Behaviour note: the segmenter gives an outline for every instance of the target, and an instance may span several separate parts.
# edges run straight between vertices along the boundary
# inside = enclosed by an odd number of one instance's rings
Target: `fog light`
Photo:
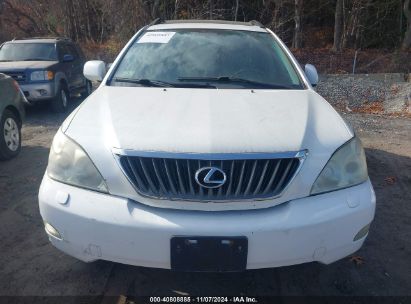
[[[58,238],[56,239],[62,240],[60,233],[50,224],[44,221],[45,229],[46,233],[53,237]]]
[[[45,96],[48,95],[48,91],[43,89],[41,89],[37,91],[39,92],[41,96]]]
[[[362,228],[356,235],[357,236],[355,236],[353,241],[356,241],[362,238],[367,235],[368,231],[369,233],[370,224],[368,224]]]

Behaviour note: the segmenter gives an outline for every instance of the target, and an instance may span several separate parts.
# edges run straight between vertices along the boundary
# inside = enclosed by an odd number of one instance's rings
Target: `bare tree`
[[[361,35],[362,31],[365,26],[365,13],[371,4],[370,0],[353,0],[350,8],[349,8],[349,12],[344,19],[344,30],[342,40],[342,48],[350,47],[357,48],[359,44],[361,39]],[[344,11],[348,9],[344,7]]]
[[[158,10],[159,8],[160,0],[154,0],[154,2],[151,9],[151,15],[153,19],[158,18]]]
[[[294,11],[294,23],[295,21],[294,35],[292,47],[298,49],[302,47],[302,16],[303,4],[303,0],[295,0]]]
[[[275,0],[275,5],[273,17],[272,21],[274,30],[278,35],[282,32],[282,12],[281,12],[283,1],[281,0]]]
[[[343,0],[337,0],[336,5],[335,14],[334,35],[334,43],[332,49],[332,50],[336,52],[340,52],[341,50],[341,43],[343,27]]]
[[[411,0],[256,0],[252,1],[246,0],[121,0],[0,0],[0,34],[2,41],[16,37],[48,35],[66,35],[76,40],[90,42],[91,45],[108,43],[110,49],[114,49],[126,41],[142,26],[159,17],[166,19],[211,19],[234,20],[258,20],[272,28],[287,45],[300,49],[303,45],[303,33],[315,33],[313,40],[326,39],[326,41],[313,42],[309,45],[325,45],[333,44],[333,50],[337,52],[344,48],[370,47],[377,48],[403,48],[408,50],[411,46]],[[334,26],[334,37],[329,35],[332,31]]]
[[[178,0],[175,0],[174,5],[174,19],[177,19],[178,18],[178,14],[179,2]]]
[[[239,0],[236,0],[235,13],[235,15],[234,20],[237,21],[239,6]]]
[[[8,20],[14,23],[20,30],[26,34],[31,35],[40,31],[40,30],[37,24],[36,20],[32,19],[34,18],[28,14],[22,10],[21,10],[19,6],[13,5],[15,4],[11,1],[6,0],[2,1],[7,8],[9,13],[7,17],[9,18]],[[24,19],[28,21],[28,25],[23,23]]]
[[[406,30],[402,45],[402,49],[405,50],[411,48],[411,13],[410,0],[405,0],[403,10],[404,10],[404,14],[407,19],[407,30]]]

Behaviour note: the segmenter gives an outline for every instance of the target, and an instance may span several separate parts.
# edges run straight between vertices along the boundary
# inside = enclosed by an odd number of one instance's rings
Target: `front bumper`
[[[47,100],[55,97],[55,86],[53,81],[49,82],[40,83],[24,84],[20,84],[20,86],[27,100],[32,101],[38,101]]]
[[[344,257],[358,250],[364,242],[365,237],[352,241],[359,231],[373,220],[375,209],[375,197],[370,180],[357,186],[325,194],[295,200],[267,209],[236,211],[221,211],[215,212],[175,210],[149,207],[124,198],[103,194],[66,185],[52,180],[45,175],[39,193],[40,215],[60,232],[61,240],[51,236],[49,238],[53,245],[66,253],[86,262],[100,259],[141,266],[170,269],[170,240],[172,236],[246,236],[248,240],[248,248],[247,269],[267,268],[316,261],[328,264]]]

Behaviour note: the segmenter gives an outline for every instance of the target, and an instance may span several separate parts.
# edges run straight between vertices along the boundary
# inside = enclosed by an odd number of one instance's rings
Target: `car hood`
[[[45,69],[53,65],[58,63],[58,61],[13,61],[9,62],[0,62],[0,71],[11,71],[15,70],[34,69]]]
[[[99,88],[78,108],[67,118],[62,127],[63,132],[84,148],[106,181],[111,194],[129,198],[137,202],[157,207],[198,210],[231,210],[265,208],[295,199],[308,196],[312,185],[334,151],[354,135],[342,119],[329,104],[313,90],[247,90],[117,87],[103,86]],[[279,152],[308,150],[308,154],[298,174],[282,196],[264,201],[234,202],[227,204],[208,202],[207,204],[195,202],[163,200],[139,195],[128,181],[119,164],[116,154],[118,150],[112,148],[127,149],[137,151],[151,151],[193,153],[216,153]]]
[[[201,89],[116,87],[102,86],[83,105],[73,120],[67,133],[77,141],[89,143],[89,138],[99,134],[101,142],[108,148],[117,148],[144,151],[153,151],[207,153],[274,152],[295,151],[306,149],[314,149],[316,145],[325,146],[334,149],[353,136],[338,114],[317,94],[311,90],[227,90]]]

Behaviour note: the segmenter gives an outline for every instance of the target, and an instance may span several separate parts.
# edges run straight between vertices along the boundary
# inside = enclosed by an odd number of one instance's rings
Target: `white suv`
[[[315,68],[307,64],[304,72],[286,47],[276,35],[256,22],[245,23],[214,21],[154,22],[141,29],[125,47],[106,74],[104,62],[92,61],[85,64],[84,73],[88,79],[101,81],[100,87],[67,118],[55,136],[51,149],[48,167],[39,192],[40,209],[50,241],[59,249],[83,261],[106,260],[135,265],[187,271],[233,271],[280,266],[316,261],[328,264],[359,250],[366,237],[375,212],[375,195],[368,176],[364,152],[360,141],[346,123],[326,101],[313,90],[318,78]]]

